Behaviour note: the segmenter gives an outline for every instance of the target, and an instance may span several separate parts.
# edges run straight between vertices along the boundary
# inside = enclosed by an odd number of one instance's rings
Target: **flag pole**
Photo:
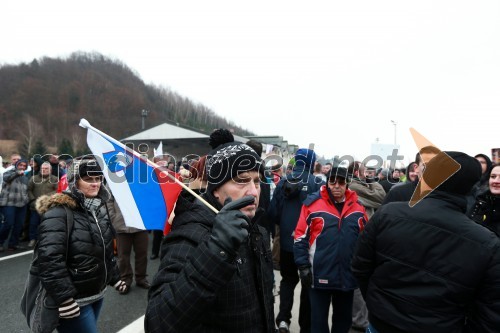
[[[174,181],[184,189],[194,196],[215,213],[217,214],[219,211],[199,195],[167,171],[163,170],[162,171],[163,167],[161,167],[155,163],[145,158],[141,155],[135,151],[123,144],[126,151],[156,168],[162,172],[162,173],[167,175],[170,179]],[[90,125],[90,124],[86,119],[82,118],[80,121],[79,126],[86,129],[91,130],[106,138],[111,141],[118,141],[105,133],[101,131]]]

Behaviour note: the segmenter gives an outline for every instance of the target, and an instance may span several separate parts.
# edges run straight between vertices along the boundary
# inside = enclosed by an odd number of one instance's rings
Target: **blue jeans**
[[[25,218],[26,214],[26,206],[21,207],[9,206],[2,207],[2,212],[5,218],[5,222],[0,226],[0,246],[2,246],[5,241],[9,237],[9,233],[11,232],[8,244],[8,248],[14,248],[18,245],[21,232]]]
[[[37,211],[31,209],[30,214],[29,234],[29,240],[37,240],[38,232],[38,227],[40,223],[40,216]]]
[[[379,333],[379,331],[377,331],[370,323],[366,331],[366,333]]]
[[[60,323],[56,330],[60,333],[98,333],[97,326],[97,321],[102,307],[103,301],[103,297],[101,299],[95,302],[80,308],[80,316],[75,318],[65,319],[60,319]]]

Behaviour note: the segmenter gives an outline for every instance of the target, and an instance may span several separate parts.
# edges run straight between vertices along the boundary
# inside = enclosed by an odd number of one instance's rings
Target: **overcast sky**
[[[145,82],[166,87],[208,107],[218,114],[259,135],[281,135],[291,143],[304,147],[313,142],[318,153],[328,156],[350,154],[362,159],[370,153],[370,145],[378,139],[380,143],[394,143],[394,134],[403,154],[411,161],[417,150],[409,131],[411,126],[443,150],[461,150],[473,155],[480,153],[490,154],[491,148],[500,148],[500,1],[427,0],[411,1],[220,1],[4,1],[0,4],[1,64],[16,64],[43,57],[66,57],[76,51],[97,52],[122,62],[135,71]]]

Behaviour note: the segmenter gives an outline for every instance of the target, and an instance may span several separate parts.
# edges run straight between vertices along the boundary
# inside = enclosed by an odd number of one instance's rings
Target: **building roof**
[[[138,133],[126,138],[122,139],[122,141],[153,141],[172,140],[195,139],[206,139],[206,142],[208,142],[209,135],[199,132],[181,127],[173,124],[163,123],[152,128]],[[246,143],[249,139],[244,137],[233,134],[235,141]]]
[[[181,139],[192,139],[205,138],[208,140],[208,135],[178,126],[166,123],[163,123],[152,128],[138,133],[126,138],[122,139],[122,141],[158,140]]]
[[[199,132],[195,130],[186,128],[176,124],[164,123],[122,139],[121,142],[134,144],[135,143],[148,146],[147,151],[152,155],[153,148],[158,146],[159,142],[163,142],[163,154],[169,154],[178,158],[196,155],[200,156],[208,153],[211,149],[208,143],[209,139],[209,135]],[[247,143],[251,138],[264,144],[272,144],[274,147],[272,155],[278,153],[283,159],[284,164],[288,163],[288,159],[292,156],[299,146],[290,144],[280,136],[252,136],[244,137],[233,134],[235,141]],[[144,146],[140,149],[144,150]]]

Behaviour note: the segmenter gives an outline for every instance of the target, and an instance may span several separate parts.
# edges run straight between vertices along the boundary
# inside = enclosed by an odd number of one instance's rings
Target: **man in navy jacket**
[[[356,242],[368,219],[365,209],[359,202],[356,192],[348,189],[348,172],[346,168],[335,167],[329,172],[327,185],[322,186],[320,191],[309,196],[304,203],[295,232],[295,241],[294,248],[295,262],[299,269],[303,288],[310,288],[311,312],[311,331],[317,333],[329,333],[328,317],[330,302],[333,306],[332,323],[332,332],[348,333],[351,327],[353,302],[353,292],[357,287],[357,283],[351,271],[351,262]]]
[[[280,228],[280,271],[282,278],[280,285],[280,303],[279,312],[276,318],[276,322],[280,333],[284,333],[289,332],[289,327],[291,320],[291,312],[293,305],[294,290],[299,281],[298,270],[294,260],[293,249],[293,236],[301,210],[303,202],[309,194],[317,192],[324,183],[320,178],[313,175],[312,172],[316,156],[313,150],[307,149],[299,149],[295,155],[295,164],[291,173],[281,180],[275,189],[268,213],[270,217]],[[308,293],[306,287],[301,290],[299,314],[299,324],[301,328],[301,333],[305,333],[310,332],[310,309]]]

